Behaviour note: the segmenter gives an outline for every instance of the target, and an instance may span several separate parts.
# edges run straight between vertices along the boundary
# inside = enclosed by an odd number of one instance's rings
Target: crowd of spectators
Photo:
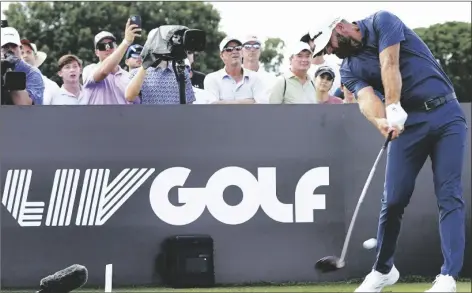
[[[112,33],[105,31],[99,32],[90,43],[99,62],[83,67],[83,61],[73,54],[64,55],[57,60],[48,60],[46,53],[38,51],[34,41],[21,38],[18,30],[12,27],[2,28],[1,44],[2,50],[2,59],[7,58],[6,51],[12,52],[13,56],[8,56],[8,62],[15,64],[15,71],[26,73],[26,90],[12,92],[12,104],[21,105],[98,105],[175,104],[180,104],[179,85],[171,62],[163,61],[157,66],[144,69],[141,54],[144,46],[135,43],[135,38],[140,36],[141,29],[127,20],[123,40],[118,40]],[[263,41],[255,35],[247,35],[243,37],[225,37],[219,44],[220,57],[224,65],[220,70],[206,74],[196,71],[192,67],[195,57],[195,52],[187,52],[185,75],[185,92],[187,104],[338,104],[355,103],[356,99],[341,83],[339,65],[322,56],[312,58],[311,41],[304,36],[299,41],[289,45],[288,56],[283,56],[290,61],[290,69],[278,76],[274,73],[265,71],[260,59],[263,48]],[[41,73],[41,65],[45,62],[57,62],[58,76],[63,80],[62,87]],[[119,64],[124,60],[126,65],[123,69]]]

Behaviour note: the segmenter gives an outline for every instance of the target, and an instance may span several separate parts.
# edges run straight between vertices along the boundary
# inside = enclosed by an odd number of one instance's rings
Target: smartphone
[[[138,25],[139,28],[142,28],[141,17],[142,16],[137,15],[134,15],[130,16],[130,24],[134,24]]]

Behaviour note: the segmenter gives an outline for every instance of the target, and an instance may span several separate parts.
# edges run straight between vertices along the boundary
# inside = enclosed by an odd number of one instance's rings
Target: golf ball
[[[376,247],[377,245],[377,240],[374,238],[372,238],[367,240],[363,243],[363,247],[366,249],[372,249]]]

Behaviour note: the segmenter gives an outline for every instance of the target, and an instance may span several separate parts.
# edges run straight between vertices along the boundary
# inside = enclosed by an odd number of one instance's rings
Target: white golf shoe
[[[433,284],[432,288],[424,292],[456,292],[456,283],[455,279],[451,276],[447,275],[438,275],[433,283]]]
[[[398,280],[400,275],[398,271],[394,265],[391,270],[388,274],[383,274],[379,272],[374,270],[366,276],[363,282],[354,292],[381,292],[384,287],[394,285]]]

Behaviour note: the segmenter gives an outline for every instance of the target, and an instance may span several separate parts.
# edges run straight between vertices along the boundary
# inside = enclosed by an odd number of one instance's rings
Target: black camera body
[[[187,52],[197,52],[204,51],[206,47],[206,35],[204,31],[196,29],[177,30],[170,40],[169,44],[170,50],[170,55],[173,60],[182,60],[187,58]]]
[[[20,90],[24,90],[26,87],[26,74],[23,72],[16,72],[12,71],[15,66],[6,60],[1,60],[1,77],[0,75],[1,82],[1,105],[12,105],[14,104],[11,98],[10,91]]]
[[[196,29],[190,29],[184,26],[170,25],[164,25],[150,31],[149,35],[141,55],[144,61],[147,59],[151,59],[157,61],[179,61],[187,58],[187,52],[197,52],[204,51],[206,47],[206,35],[204,31]],[[152,67],[158,66],[159,62],[153,62]]]

